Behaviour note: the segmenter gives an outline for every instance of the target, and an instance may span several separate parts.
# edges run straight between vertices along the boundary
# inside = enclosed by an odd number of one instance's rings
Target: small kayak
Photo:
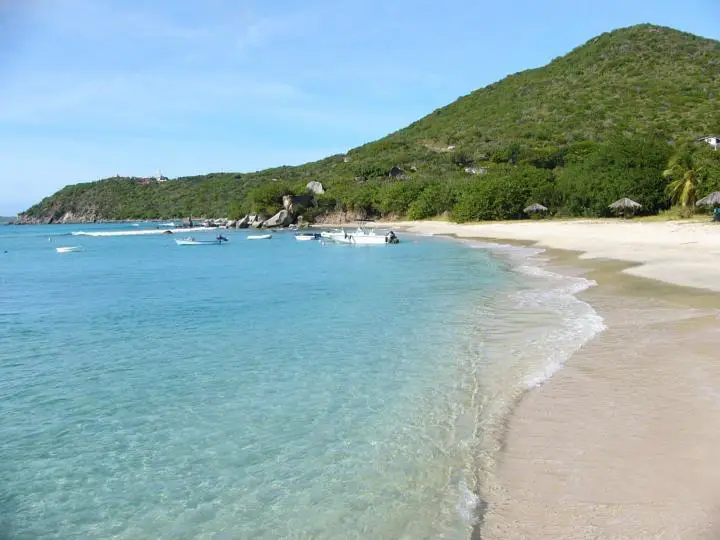
[[[57,253],[65,253],[81,251],[82,250],[82,246],[68,246],[64,247],[57,247],[56,250]]]
[[[272,234],[265,234],[263,235],[251,235],[247,236],[248,241],[249,240],[268,240],[272,238]]]

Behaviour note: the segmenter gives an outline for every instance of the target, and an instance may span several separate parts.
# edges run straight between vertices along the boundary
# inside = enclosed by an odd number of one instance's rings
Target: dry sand
[[[392,224],[420,234],[453,234],[459,237],[479,237],[533,242],[543,247],[582,252],[581,258],[596,259],[613,259],[638,263],[625,271],[630,274],[690,287],[698,287],[720,291],[720,224],[687,221],[667,222],[645,222],[614,220],[593,220],[557,221],[533,220],[534,221],[486,223],[461,225],[445,222],[402,222]]]
[[[608,329],[569,360],[564,368],[540,388],[527,392],[508,420],[505,443],[493,482],[484,493],[488,507],[475,537],[485,539],[720,539],[720,296],[710,292],[669,285],[626,275],[631,274],[676,284],[720,290],[720,226],[697,223],[598,222],[537,222],[460,225],[430,222],[402,224],[413,232],[526,241],[549,247],[583,252],[580,259],[613,259],[631,262],[635,265],[579,260],[574,256],[554,254],[552,265],[582,267],[600,284],[582,295],[605,319]]]

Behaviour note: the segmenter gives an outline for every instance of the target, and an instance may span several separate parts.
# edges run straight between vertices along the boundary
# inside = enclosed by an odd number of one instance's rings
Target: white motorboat
[[[325,239],[332,240],[336,237],[345,237],[346,233],[344,229],[334,229],[330,231],[323,231],[319,234],[322,236],[320,237]]]
[[[180,246],[197,245],[220,245],[228,241],[225,237],[220,236],[215,239],[211,240],[198,240],[193,237],[190,237],[182,239],[175,239],[176,244]]]
[[[248,241],[249,240],[268,240],[272,238],[272,234],[264,234],[262,235],[251,235],[247,236]]]
[[[341,244],[362,245],[379,245],[400,243],[399,241],[393,232],[391,231],[385,235],[371,234],[357,234],[351,233],[344,237],[339,237],[333,238],[333,241]]]
[[[309,241],[318,240],[322,237],[320,233],[297,233],[294,238],[298,241]]]
[[[82,250],[82,246],[68,246],[64,247],[57,247],[56,250],[57,253],[65,253],[81,251]]]
[[[379,234],[374,230],[369,230],[359,225],[355,232],[348,233],[344,230],[338,231],[332,231],[322,234],[322,237],[337,243],[360,245],[367,245],[396,244],[400,242],[394,232],[390,231],[384,234]]]

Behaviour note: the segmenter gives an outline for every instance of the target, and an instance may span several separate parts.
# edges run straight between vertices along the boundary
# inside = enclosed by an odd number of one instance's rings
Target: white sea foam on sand
[[[489,490],[493,490],[493,480],[497,457],[502,447],[505,426],[508,416],[523,393],[543,383],[555,374],[574,353],[605,329],[602,317],[586,302],[576,296],[597,283],[582,277],[565,275],[551,271],[544,265],[548,262],[543,249],[470,241],[469,247],[489,250],[507,264],[517,277],[516,285],[503,297],[497,298],[491,305],[479,306],[477,315],[482,321],[480,326],[482,358],[478,371],[480,396],[475,402],[477,418],[474,445],[468,464],[468,474],[474,481],[459,484],[460,500],[457,507],[459,517],[466,522],[470,514],[477,520]]]

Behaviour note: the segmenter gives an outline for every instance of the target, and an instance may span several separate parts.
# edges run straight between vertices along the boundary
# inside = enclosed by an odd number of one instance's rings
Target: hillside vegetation
[[[693,191],[698,197],[720,188],[720,154],[704,142],[693,142],[700,136],[720,134],[720,42],[649,24],[604,33],[544,67],[520,72],[469,94],[390,135],[342,154],[296,167],[282,167],[251,173],[219,173],[144,184],[129,178],[117,178],[66,187],[29,209],[23,216],[28,220],[54,221],[68,214],[86,219],[172,218],[181,216],[236,217],[249,212],[272,213],[280,207],[283,194],[301,194],[310,180],[320,181],[326,188],[303,213],[306,219],[333,212],[351,212],[355,215],[424,218],[448,212],[456,221],[522,218],[523,208],[533,201],[547,206],[554,215],[606,216],[610,202],[626,196],[642,204],[644,213],[654,213],[671,206],[673,174],[663,174],[679,153],[688,158],[683,162],[692,169]],[[388,175],[394,166],[401,169],[394,178]]]

